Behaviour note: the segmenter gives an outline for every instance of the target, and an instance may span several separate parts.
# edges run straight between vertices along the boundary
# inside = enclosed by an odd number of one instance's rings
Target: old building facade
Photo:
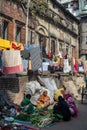
[[[0,3],[0,37],[4,39],[6,39],[11,41],[15,41],[19,43],[20,42],[24,44],[25,42],[26,32],[25,28],[26,22],[26,13],[25,11],[27,10],[23,9],[22,4],[24,3],[22,3],[18,0],[1,0]],[[33,21],[31,17],[29,20],[29,28],[30,30],[29,30],[31,34],[31,30],[32,30],[32,33],[35,28],[35,26],[34,19]]]
[[[87,60],[87,0],[82,0],[84,1],[79,0],[79,4],[80,18],[80,53],[81,57],[85,60]]]
[[[61,4],[63,4],[66,9],[68,10],[75,16],[80,20],[79,33],[80,33],[79,38],[79,43],[80,49],[79,47],[80,57],[82,57],[83,60],[87,60],[87,0],[59,0]]]
[[[43,9],[41,6],[41,9],[36,7],[39,7],[36,1],[35,0],[31,1],[33,2],[32,7],[30,3],[28,26],[28,44],[34,43],[37,44],[39,43],[41,48],[41,50],[43,45],[46,46],[46,51],[48,54],[49,50],[52,54],[57,55],[60,51],[64,57],[65,54],[67,54],[71,57],[77,57],[79,56],[78,51],[79,47],[78,38],[78,26],[79,22],[71,13],[66,10],[65,9],[60,3],[55,0],[44,1],[43,4]],[[7,40],[13,41],[20,42],[24,44],[26,41],[26,6],[25,8],[26,1],[25,1],[21,3],[20,0],[1,0],[0,3],[0,37],[4,39],[9,39]],[[34,10],[34,15],[31,14],[32,10]],[[36,9],[36,13],[35,11]]]

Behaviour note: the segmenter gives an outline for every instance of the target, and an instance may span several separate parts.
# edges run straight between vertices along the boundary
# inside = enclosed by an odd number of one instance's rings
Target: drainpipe
[[[30,0],[27,0],[27,10],[26,14],[27,12],[26,17],[26,45],[28,45],[28,28],[29,16],[29,8]]]

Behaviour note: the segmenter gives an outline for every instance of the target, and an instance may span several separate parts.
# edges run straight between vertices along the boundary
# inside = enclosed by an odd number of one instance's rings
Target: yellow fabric
[[[57,101],[58,101],[58,96],[62,96],[63,97],[62,93],[60,92],[65,89],[63,88],[61,88],[54,91],[54,100]]]
[[[0,50],[6,50],[6,48],[2,47],[0,47]]]
[[[78,64],[80,64],[82,61],[81,57],[80,59],[77,59]]]
[[[2,50],[6,49],[10,49],[10,41],[9,40],[5,40],[0,38],[0,49],[4,49]]]
[[[50,99],[49,96],[44,96],[43,94],[41,95],[40,96],[37,102],[37,107],[40,106],[44,107],[47,103],[50,103]]]
[[[53,60],[55,58],[54,54],[53,56]]]
[[[59,65],[60,63],[60,58],[57,58],[57,61]]]
[[[7,50],[5,49],[18,50],[23,50],[24,48],[22,43],[12,42],[11,42],[8,40],[7,40],[0,38],[0,49]]]
[[[79,62],[82,62],[82,58],[80,58],[76,60]]]

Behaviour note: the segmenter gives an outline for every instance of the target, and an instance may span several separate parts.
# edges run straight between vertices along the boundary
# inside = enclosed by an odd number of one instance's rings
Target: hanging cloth
[[[74,65],[74,72],[78,72],[79,70],[78,63],[76,59],[75,58]]]
[[[23,44],[22,43],[12,42],[11,41],[11,45],[10,49],[13,50],[23,50],[24,48],[23,49]]]
[[[10,41],[9,40],[5,40],[0,38],[0,49],[6,50],[4,49],[10,49]]]
[[[23,72],[23,67],[21,58],[20,51],[18,50],[13,50],[15,51],[11,50],[7,50],[3,51],[2,59],[3,63],[3,73],[8,74],[15,74],[19,72]]]

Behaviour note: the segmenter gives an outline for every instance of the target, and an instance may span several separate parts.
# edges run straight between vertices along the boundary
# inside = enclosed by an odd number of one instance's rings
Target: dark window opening
[[[62,52],[62,44],[60,42],[59,47],[59,51]]]
[[[29,40],[30,44],[34,44],[34,32],[30,31],[29,32]]]
[[[53,6],[54,10],[56,7],[56,5],[54,3]]]
[[[68,50],[69,52],[68,46],[66,46],[66,53],[68,56]]]
[[[21,33],[21,29],[22,28],[18,27],[16,29],[16,42],[20,42]]]
[[[86,45],[87,43],[87,35],[85,39]]]
[[[39,42],[41,53],[43,57],[46,57],[46,39],[43,35],[39,35]]]
[[[84,5],[87,5],[87,0],[85,0],[84,3]]]
[[[8,22],[6,21],[4,21],[3,30],[3,39],[8,39]]]
[[[73,9],[75,10],[79,9],[79,3],[77,2],[73,2]]]
[[[51,51],[52,55],[55,55],[55,41],[53,39],[51,42]]]

